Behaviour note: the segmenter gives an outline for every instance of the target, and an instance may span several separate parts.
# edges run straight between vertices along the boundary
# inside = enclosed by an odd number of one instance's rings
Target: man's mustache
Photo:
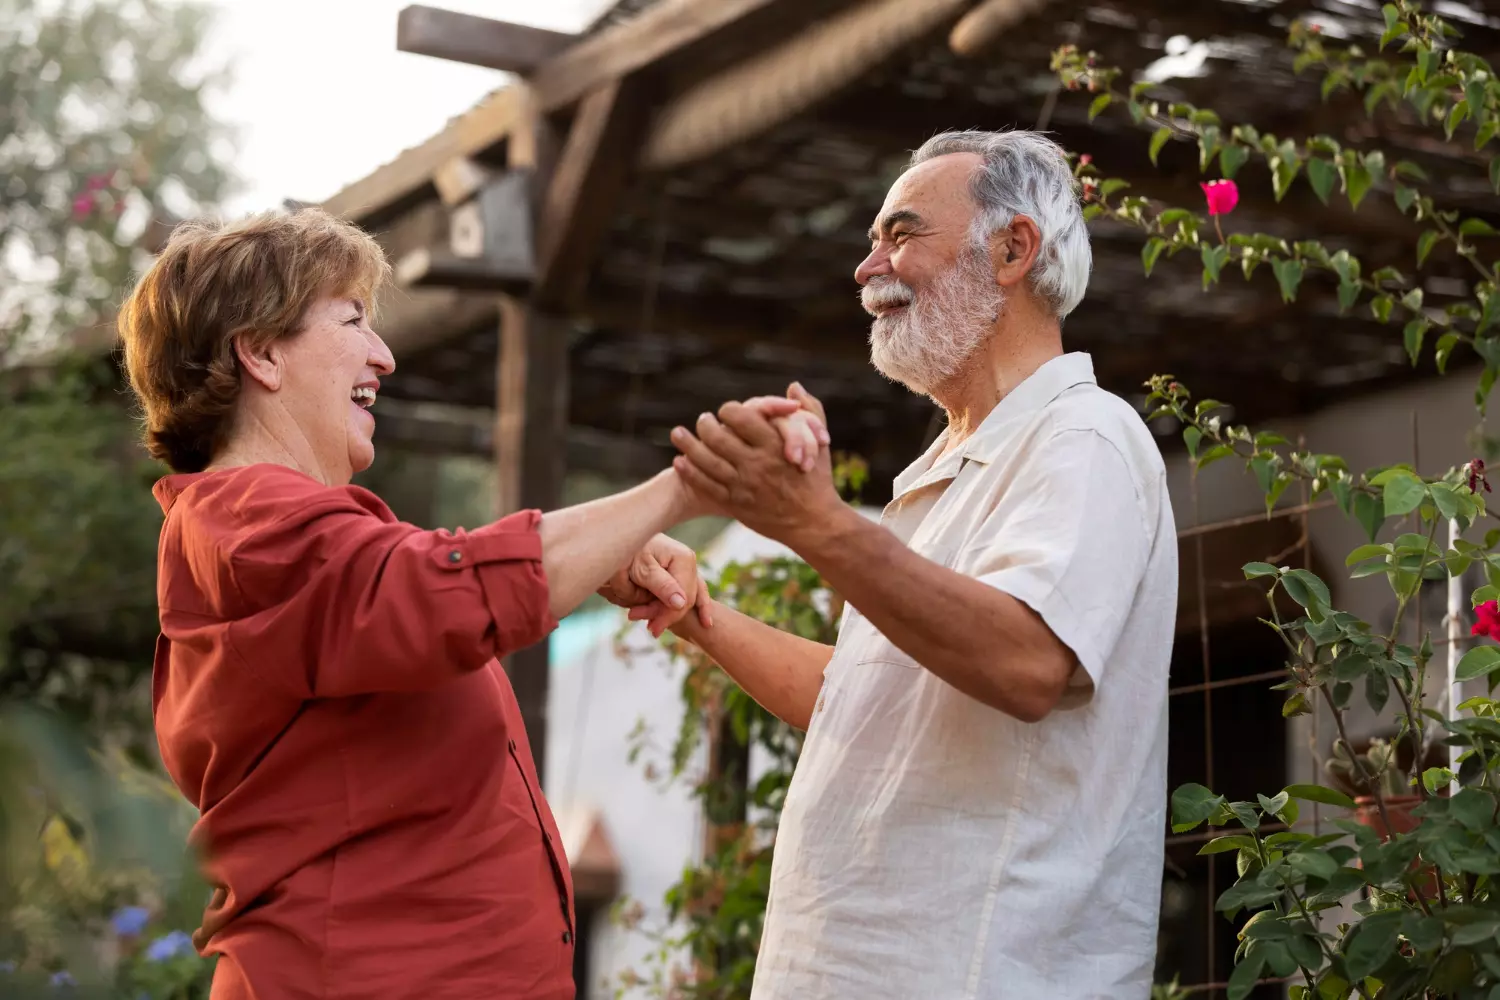
[[[878,277],[870,280],[861,290],[860,295],[861,303],[866,312],[873,316],[877,316],[881,310],[910,305],[915,300],[915,293],[911,288],[899,280],[892,277]]]

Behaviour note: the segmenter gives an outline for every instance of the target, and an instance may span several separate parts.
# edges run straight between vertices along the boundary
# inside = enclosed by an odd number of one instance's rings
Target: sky
[[[396,16],[409,0],[209,0],[220,15],[205,56],[212,61],[229,61],[234,81],[208,103],[213,112],[238,132],[233,168],[244,186],[223,207],[229,216],[279,207],[283,199],[318,202],[439,130],[446,122],[510,79],[506,73],[396,51]],[[432,6],[563,31],[581,31],[611,0],[429,0]]]

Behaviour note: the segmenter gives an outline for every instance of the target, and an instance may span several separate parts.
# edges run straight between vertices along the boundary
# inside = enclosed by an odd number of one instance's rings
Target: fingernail
[[[821,444],[826,445],[831,443],[831,439],[826,429],[818,428],[817,435],[818,439]]]
[[[804,461],[804,453],[803,449],[799,447],[795,447],[792,451],[793,462],[800,464]]]
[[[674,609],[679,609],[679,610],[685,606],[685,598],[681,595],[675,595],[671,597],[669,602]]]

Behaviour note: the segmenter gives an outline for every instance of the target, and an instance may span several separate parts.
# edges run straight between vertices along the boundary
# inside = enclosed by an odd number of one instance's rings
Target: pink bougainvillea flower
[[[103,173],[90,176],[87,180],[85,185],[85,189],[90,192],[95,192],[103,189],[110,185],[112,177],[112,173]]]
[[[1477,619],[1471,630],[1471,636],[1487,636],[1493,639],[1500,640],[1500,604],[1495,600],[1490,600],[1475,607],[1474,611]]]
[[[1079,166],[1087,166],[1092,162],[1092,158],[1091,154],[1081,154],[1079,158]]]
[[[1225,179],[1204,182],[1200,185],[1206,197],[1209,214],[1215,216],[1229,213],[1236,207],[1238,200],[1238,189],[1234,181]]]
[[[72,205],[72,212],[75,220],[82,220],[91,214],[95,205],[95,200],[93,195],[89,193],[84,193],[75,198]]]

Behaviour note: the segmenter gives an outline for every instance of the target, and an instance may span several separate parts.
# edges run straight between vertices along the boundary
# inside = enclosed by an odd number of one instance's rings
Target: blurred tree
[[[199,55],[210,15],[202,5],[159,0],[0,0],[0,698],[54,706],[100,730],[128,733],[143,718],[144,698],[130,697],[148,671],[155,629],[154,544],[160,517],[148,488],[160,470],[137,448],[114,362],[103,354],[110,314],[166,222],[204,210],[222,197],[228,183],[229,135],[204,109],[204,94],[224,77]]]

